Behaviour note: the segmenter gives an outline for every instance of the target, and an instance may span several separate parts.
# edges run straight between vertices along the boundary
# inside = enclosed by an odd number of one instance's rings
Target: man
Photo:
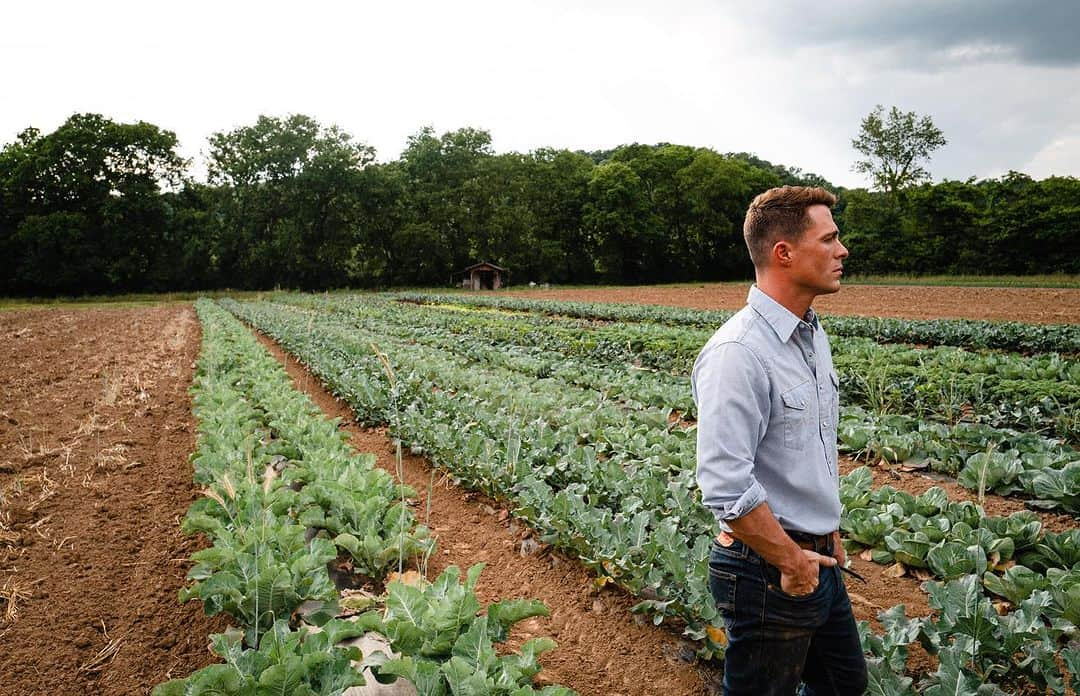
[[[717,331],[698,355],[691,380],[698,409],[697,477],[705,505],[713,511],[721,528],[710,557],[710,588],[724,619],[728,639],[724,667],[724,691],[727,696],[792,695],[803,681],[803,695],[862,694],[867,684],[866,668],[851,607],[838,566],[846,561],[838,532],[840,511],[836,440],[838,383],[827,338],[810,306],[817,296],[838,292],[846,251],[829,210],[837,198],[823,189],[787,186],[763,192],[752,201],[744,221],[744,236],[757,275],[746,305]]]

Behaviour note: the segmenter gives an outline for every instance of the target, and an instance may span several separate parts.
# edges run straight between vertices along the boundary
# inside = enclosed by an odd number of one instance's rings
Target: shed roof
[[[507,269],[503,268],[491,263],[487,262],[479,262],[481,263],[474,264],[464,269],[462,272],[468,272],[479,269],[486,268],[497,271],[506,271]]]

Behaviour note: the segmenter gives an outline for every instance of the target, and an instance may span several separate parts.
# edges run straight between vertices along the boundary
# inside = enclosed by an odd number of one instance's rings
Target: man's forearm
[[[769,563],[785,573],[794,573],[796,567],[802,560],[802,550],[787,534],[776,519],[767,503],[762,503],[745,515],[736,519],[728,520],[727,524],[731,527],[733,536],[750,547]]]

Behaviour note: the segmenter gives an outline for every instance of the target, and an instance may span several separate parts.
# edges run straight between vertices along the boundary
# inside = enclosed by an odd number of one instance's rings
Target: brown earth
[[[208,634],[222,630],[224,623],[206,618],[199,603],[179,604],[177,596],[197,544],[179,533],[179,520],[196,495],[188,458],[195,442],[189,390],[201,332],[190,305],[139,309],[35,310],[0,313],[0,502],[0,694],[7,696],[45,694],[148,694],[153,686],[169,678],[185,675],[213,661],[206,648]]]
[[[950,318],[1061,324],[1080,322],[1080,289],[849,285],[844,286],[837,294],[816,298],[814,306],[822,314],[925,319]],[[745,305],[749,284],[728,283],[675,286],[654,286],[548,289],[515,289],[498,293],[556,300],[662,305],[713,310],[737,310]]]

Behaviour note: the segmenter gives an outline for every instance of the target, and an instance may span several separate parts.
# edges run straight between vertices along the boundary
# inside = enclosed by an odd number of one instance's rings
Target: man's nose
[[[848,257],[849,253],[847,249],[843,244],[838,241],[839,249],[838,257],[842,259]]]

